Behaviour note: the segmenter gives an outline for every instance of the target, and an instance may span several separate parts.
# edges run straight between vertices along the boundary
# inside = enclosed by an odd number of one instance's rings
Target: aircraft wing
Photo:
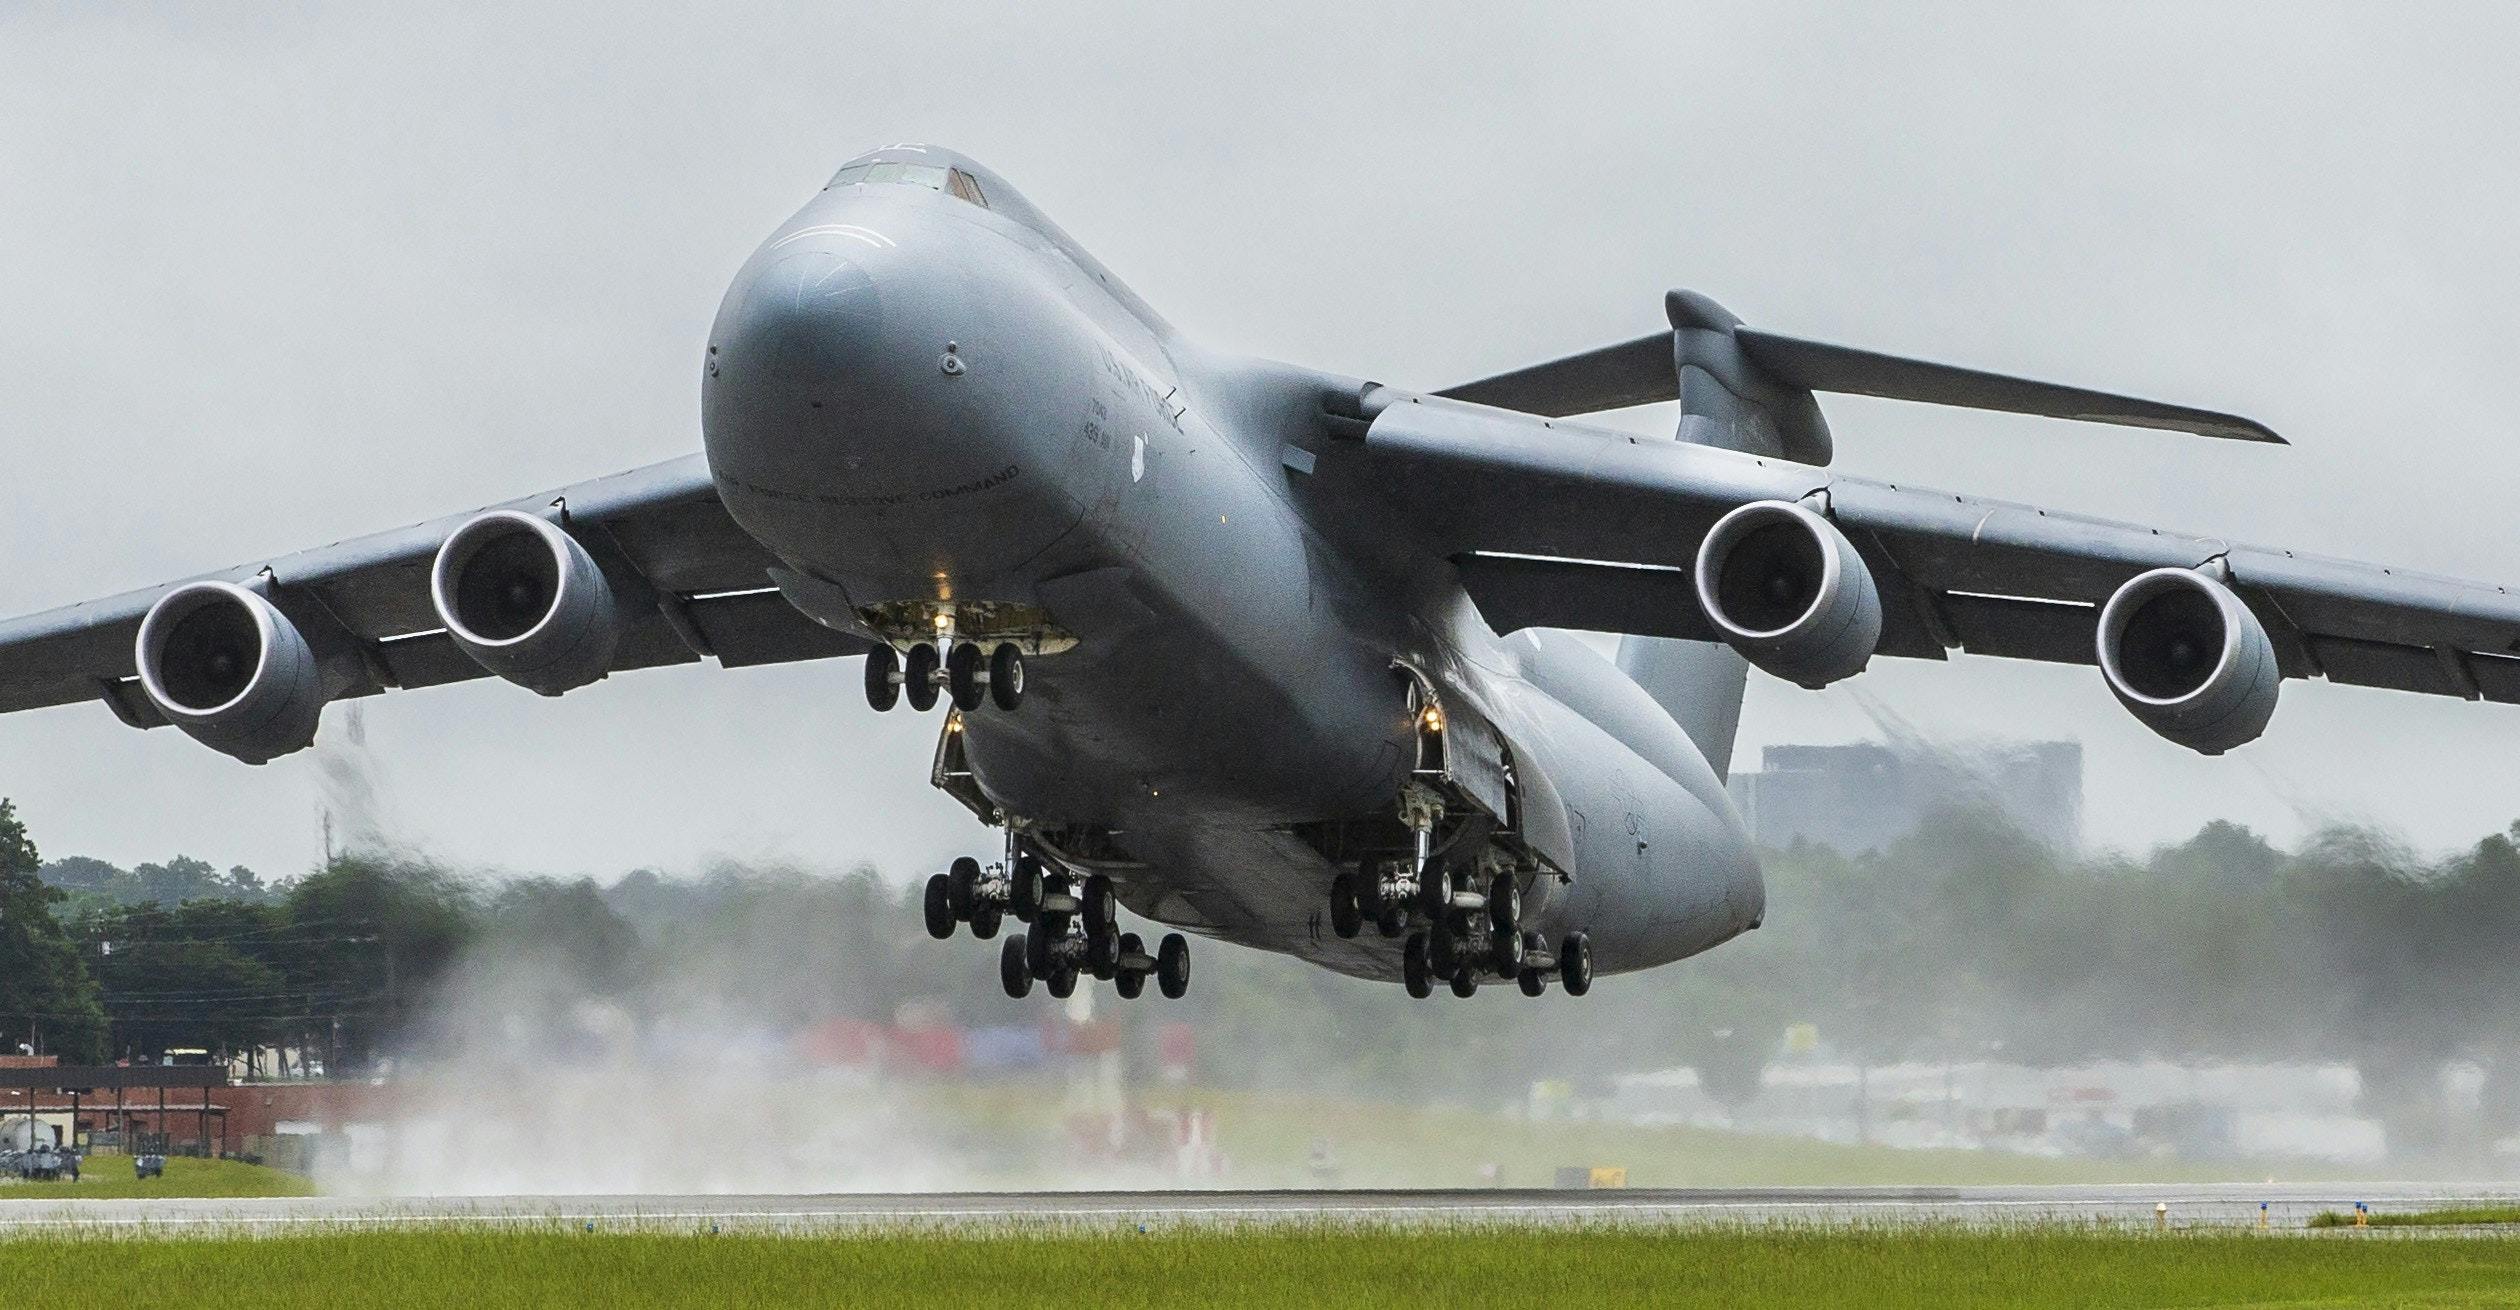
[[[2265,627],[2281,675],[2520,704],[2520,598],[2503,586],[2465,582],[1836,474],[1829,469],[1406,394],[1325,444],[1319,472],[1332,477],[1349,460],[1362,485],[1380,487],[1455,563],[1481,612],[1499,631],[1548,627],[1718,640],[1696,594],[1691,570],[1700,546],[1720,516],[1754,501],[1799,502],[1819,508],[1861,556],[1877,584],[1883,620],[1874,654],[1939,659],[1954,651],[2070,663],[2095,664],[2099,611],[2135,575],[2159,568],[2213,569]]]
[[[601,564],[620,612],[620,639],[609,666],[613,671],[712,660],[733,667],[863,653],[867,644],[813,624],[783,599],[770,576],[779,563],[740,529],[722,508],[701,455],[694,455],[518,499],[500,506],[557,522]],[[338,676],[336,697],[445,684],[488,675],[457,646],[431,607],[430,570],[437,551],[469,512],[236,567],[204,578],[253,587],[295,624]],[[135,727],[167,722],[138,684],[134,638],[151,605],[187,579],[0,623],[0,713],[100,698]]]

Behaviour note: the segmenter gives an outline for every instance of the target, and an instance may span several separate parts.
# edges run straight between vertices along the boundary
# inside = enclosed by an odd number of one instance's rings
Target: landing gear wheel
[[[1340,874],[1333,882],[1330,898],[1330,916],[1334,933],[1341,939],[1353,939],[1359,935],[1364,925],[1364,910],[1353,874]]]
[[[1491,963],[1502,976],[1513,977],[1521,971],[1525,956],[1525,943],[1519,931],[1492,932],[1491,945]]]
[[[1081,910],[1086,933],[1089,937],[1107,937],[1116,933],[1118,909],[1115,890],[1110,879],[1104,875],[1096,874],[1086,877],[1083,887]]]
[[[1403,950],[1403,979],[1406,990],[1412,998],[1422,999],[1432,995],[1434,973],[1429,962],[1427,936],[1422,933],[1410,936]]]
[[[951,909],[947,875],[935,874],[927,882],[924,891],[922,909],[926,929],[930,936],[939,940],[949,939],[953,935],[955,919]]]
[[[1019,850],[1015,856],[1010,879],[1009,907],[1018,919],[1029,924],[1036,919],[1043,890],[1043,872],[1039,858],[1028,850]]]
[[[1079,975],[1075,967],[1063,965],[1054,970],[1050,978],[1046,980],[1046,988],[1052,997],[1063,1000],[1072,996],[1079,980]]]
[[[1113,979],[1117,992],[1122,999],[1136,999],[1142,994],[1148,975],[1142,970],[1122,963],[1117,969]],[[1142,954],[1143,946],[1141,939],[1134,933],[1119,936],[1117,954],[1124,959]]]
[[[996,936],[1002,923],[1003,915],[1002,907],[994,903],[985,902],[975,906],[970,921],[973,936],[980,940],[989,940]]]
[[[1029,936],[1018,932],[1008,938],[1001,949],[1000,964],[1001,984],[1010,998],[1021,999],[1029,994],[1034,979],[1029,963]]]
[[[1089,933],[1086,939],[1085,971],[1099,980],[1110,981],[1117,975],[1121,952],[1116,933]]]
[[[1002,712],[1013,712],[1020,703],[1024,690],[1025,669],[1021,651],[1014,643],[1002,643],[991,653],[988,663],[988,690],[991,701]]]
[[[879,712],[892,709],[899,702],[901,687],[900,673],[901,667],[898,653],[889,644],[872,647],[866,657],[864,670],[866,695],[871,708]]]
[[[910,647],[905,659],[901,689],[912,710],[925,712],[934,709],[938,698],[936,675],[939,665],[939,657],[934,644],[919,643]]]
[[[1561,948],[1559,964],[1562,984],[1569,995],[1579,997],[1588,993],[1592,980],[1592,960],[1588,937],[1581,932],[1569,934]]]
[[[967,921],[971,919],[976,905],[976,889],[981,873],[980,865],[976,859],[967,856],[957,858],[952,862],[946,875],[947,881],[948,904],[956,920]]]
[[[1018,939],[1025,943],[1026,950],[1025,959],[1029,975],[1037,979],[1047,979],[1051,973],[1051,948],[1053,940],[1051,932],[1037,923],[1030,932]]]
[[[1386,939],[1399,939],[1406,930],[1406,910],[1396,902],[1383,904],[1377,911],[1375,920],[1378,933]]]
[[[1477,992],[1479,985],[1478,979],[1466,964],[1453,973],[1450,983],[1452,993],[1458,998],[1469,998]]]
[[[1519,973],[1518,981],[1520,989],[1525,996],[1535,998],[1543,995],[1546,987],[1546,976],[1541,970],[1526,968]]]
[[[1167,999],[1181,999],[1188,990],[1190,978],[1189,944],[1181,934],[1173,933],[1163,937],[1157,956],[1156,978],[1160,992]]]
[[[1439,919],[1449,911],[1453,890],[1451,874],[1430,864],[1429,868],[1421,872],[1419,891],[1420,907],[1430,919]]]
[[[1519,941],[1519,925],[1521,906],[1521,893],[1519,885],[1511,872],[1500,874],[1491,882],[1487,906],[1491,930],[1501,936],[1514,938]]]
[[[978,646],[967,643],[955,643],[945,661],[947,690],[954,707],[967,713],[980,707],[986,694],[981,678],[985,660]]]

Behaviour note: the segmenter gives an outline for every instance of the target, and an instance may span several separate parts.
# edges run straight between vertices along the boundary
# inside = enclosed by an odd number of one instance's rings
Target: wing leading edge
[[[258,589],[347,674],[340,697],[431,686],[488,675],[449,638],[431,605],[428,573],[438,547],[474,513],[464,513],[0,623],[0,713],[101,698],[136,727],[166,721],[138,686],[133,643],[143,618],[158,598],[189,581],[221,580]],[[733,667],[860,654],[867,644],[810,622],[777,592],[773,572],[779,565],[723,511],[701,456],[694,455],[490,506],[554,517],[603,564],[623,611],[622,635],[612,671],[712,660]]]
[[[1819,503],[1872,569],[1884,616],[1877,654],[1940,660],[1952,651],[2092,665],[2101,605],[2130,578],[2156,568],[2214,569],[2265,626],[2283,676],[2520,704],[2520,599],[2508,587],[2448,579],[1854,477],[1798,464],[1409,396],[1381,408],[1361,443],[1335,443],[1321,471],[1335,477],[1339,458],[1355,460],[1368,484],[1386,488],[1455,565],[1489,622],[1501,631],[1546,626],[1716,641],[1689,574],[1699,546],[1718,517],[1752,501]]]

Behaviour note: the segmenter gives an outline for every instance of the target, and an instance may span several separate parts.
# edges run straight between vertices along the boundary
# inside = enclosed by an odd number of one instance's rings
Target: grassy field
[[[2403,1212],[2373,1212],[2366,1217],[2370,1227],[2428,1227],[2520,1225],[2520,1207],[2504,1206],[2448,1208]],[[2346,1228],[2354,1226],[2355,1215],[2347,1212],[2328,1210],[2315,1215],[2307,1222],[2311,1228]]]
[[[14,1183],[0,1185],[0,1204],[21,1200],[105,1199],[156,1196],[185,1197],[258,1197],[308,1195],[314,1190],[308,1179],[276,1170],[233,1161],[169,1157],[163,1179],[135,1181],[129,1157],[99,1154],[86,1159],[80,1182]]]
[[[128,1306],[177,1289],[190,1300],[264,1307],[541,1307],[951,1305],[1096,1307],[1675,1304],[1763,1307],[2196,1306],[2520,1306],[2520,1241],[2468,1238],[2410,1241],[2356,1235],[2322,1238],[2138,1233],[2061,1229],[1989,1233],[1948,1229],[1528,1230],[1381,1231],[1342,1229],[1064,1231],[992,1236],[901,1233],[835,1238],[469,1230],[366,1232],[240,1240],[49,1237],[0,1243],[0,1281],[13,1303],[57,1309]]]

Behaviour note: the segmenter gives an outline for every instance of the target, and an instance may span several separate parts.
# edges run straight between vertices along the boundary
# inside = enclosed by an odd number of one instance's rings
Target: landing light
[[[1439,707],[1430,704],[1423,712],[1422,720],[1425,731],[1440,733],[1443,729],[1443,718]]]

